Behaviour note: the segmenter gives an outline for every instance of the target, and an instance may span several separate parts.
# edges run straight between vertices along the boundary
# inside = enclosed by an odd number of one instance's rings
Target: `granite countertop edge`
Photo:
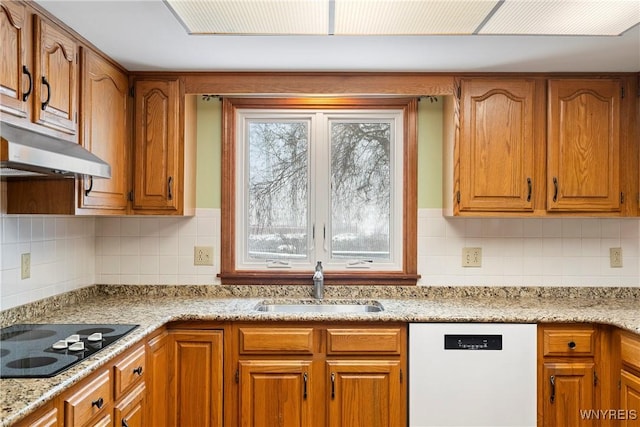
[[[310,287],[281,287],[269,289],[264,287],[182,286],[97,285],[74,291],[61,299],[54,297],[27,306],[0,312],[0,325],[7,326],[17,323],[130,323],[141,325],[122,339],[66,371],[51,378],[41,379],[0,379],[0,426],[9,426],[40,407],[132,347],[166,324],[181,321],[333,321],[356,322],[476,322],[509,323],[580,322],[612,325],[640,335],[640,288],[565,288],[552,290],[542,287],[451,287],[427,290],[414,287],[330,287],[325,295],[329,301],[378,301],[385,311],[369,313],[288,313],[260,312],[254,308],[261,302],[302,301],[309,304],[317,303],[310,296]]]

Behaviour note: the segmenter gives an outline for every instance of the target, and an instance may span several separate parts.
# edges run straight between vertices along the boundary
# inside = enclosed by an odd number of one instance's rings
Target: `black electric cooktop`
[[[67,369],[111,344],[135,329],[139,325],[123,324],[17,324],[0,330],[0,378],[40,378],[51,377]]]

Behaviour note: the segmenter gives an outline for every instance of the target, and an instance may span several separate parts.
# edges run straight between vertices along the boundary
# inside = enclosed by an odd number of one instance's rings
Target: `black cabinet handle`
[[[51,89],[50,85],[45,76],[42,76],[42,84],[44,84],[47,88],[47,96],[46,101],[42,102],[41,109],[44,110],[46,109],[50,101]]]
[[[558,198],[558,179],[555,177],[553,177],[554,191],[553,202],[557,202]]]
[[[303,375],[303,399],[307,399],[307,388],[308,378],[308,374],[305,372]]]
[[[102,397],[101,397],[96,400],[92,401],[92,407],[94,406],[100,409],[103,407],[104,403],[104,401]]]
[[[335,373],[331,373],[331,377],[330,375],[331,381],[331,399],[335,399]]]
[[[92,190],[93,184],[93,176],[89,176],[90,182],[89,188],[84,191],[85,196],[88,196]]]
[[[143,368],[142,366],[138,366],[138,367],[133,369],[133,373],[139,375],[137,376],[141,376],[143,372]]]
[[[571,349],[575,349],[576,347],[576,343],[574,341],[570,341],[568,344],[568,347]]]
[[[550,376],[551,392],[550,399],[550,403],[554,403],[555,399],[555,376],[551,375],[553,376]]]
[[[171,175],[168,179],[168,200],[172,200],[173,197],[172,190],[173,177]]]
[[[532,191],[532,182],[531,178],[527,178],[528,193],[527,196],[526,200],[527,202],[531,201]]]
[[[26,102],[32,91],[33,85],[32,76],[27,66],[23,64],[23,70],[22,68],[23,74],[27,74],[29,84],[27,92],[24,93],[22,99],[23,102]]]

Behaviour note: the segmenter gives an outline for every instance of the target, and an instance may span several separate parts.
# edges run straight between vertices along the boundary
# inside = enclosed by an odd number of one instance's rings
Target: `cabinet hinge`
[[[403,372],[401,368],[400,370],[400,382],[402,385],[403,381]]]
[[[235,375],[235,380],[236,384],[239,384],[239,370],[236,370]]]
[[[622,191],[620,194],[620,203],[623,204],[624,204],[625,199],[624,194]]]
[[[625,92],[624,87],[621,87],[621,98],[624,98],[625,96]]]
[[[457,98],[460,99],[461,99],[461,86],[458,86],[457,89]]]
[[[129,90],[129,93],[130,97],[134,97],[135,95],[135,90],[134,86],[131,86]]]
[[[134,192],[132,191],[131,190],[128,194],[128,200],[132,202],[134,201]]]
[[[598,377],[596,372],[594,370],[593,377],[593,385],[596,386],[598,385]]]
[[[619,379],[617,383],[617,386],[618,390],[621,390],[621,379]]]
[[[456,201],[459,205],[461,197],[460,192],[461,191],[457,191],[456,194]]]

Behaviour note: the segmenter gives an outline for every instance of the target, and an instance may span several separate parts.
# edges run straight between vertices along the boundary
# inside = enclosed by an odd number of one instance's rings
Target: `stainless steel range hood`
[[[0,175],[2,179],[13,177],[44,176],[71,177],[84,175],[101,178],[111,178],[111,166],[78,144],[49,136],[40,134],[33,131],[16,127],[6,123],[0,123]]]

